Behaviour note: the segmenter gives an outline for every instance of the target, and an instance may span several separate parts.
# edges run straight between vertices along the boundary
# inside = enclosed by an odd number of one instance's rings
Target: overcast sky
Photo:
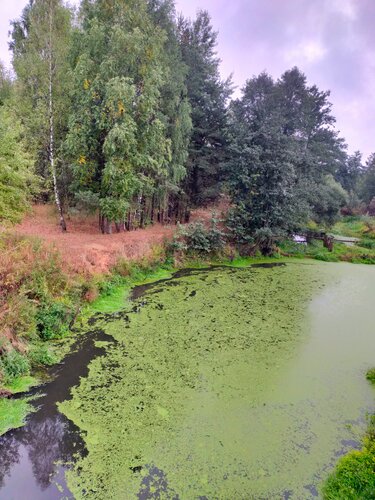
[[[348,142],[350,151],[361,150],[365,158],[375,150],[375,0],[177,0],[177,9],[187,16],[194,16],[198,8],[207,9],[211,14],[215,28],[219,31],[219,54],[222,60],[222,72],[225,77],[233,72],[235,84],[240,88],[248,78],[265,70],[276,78],[285,70],[295,65],[299,66],[306,74],[310,83],[315,83],[323,90],[330,89],[338,129]],[[0,57],[8,66],[10,58],[7,49],[7,35],[9,28],[9,20],[19,16],[27,0],[0,0]],[[79,0],[71,0],[71,4],[77,4]]]

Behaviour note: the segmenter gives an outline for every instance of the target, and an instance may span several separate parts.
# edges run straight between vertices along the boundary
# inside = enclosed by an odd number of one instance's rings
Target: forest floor
[[[63,234],[58,223],[58,219],[54,207],[50,205],[35,205],[32,210],[21,223],[14,227],[12,231],[20,236],[36,237],[53,246],[59,251],[63,260],[73,272],[96,274],[107,273],[115,263],[117,258],[121,256],[128,260],[138,260],[148,255],[152,250],[153,246],[162,244],[165,239],[171,239],[175,230],[175,226],[164,226],[157,224],[144,229],[107,235],[101,234],[98,228],[98,222],[96,217],[68,216],[67,220],[68,232]]]
[[[108,272],[120,256],[131,261],[139,260],[151,253],[154,246],[163,244],[165,240],[172,239],[176,226],[165,226],[156,224],[145,229],[140,229],[130,232],[114,233],[110,235],[101,234],[98,227],[98,221],[95,216],[87,217],[76,215],[70,215],[67,219],[68,230],[66,234],[61,233],[57,215],[54,206],[48,205],[34,205],[32,210],[21,223],[13,228],[12,232],[22,236],[36,237],[53,246],[59,251],[63,260],[68,266],[71,271],[78,273],[100,274]],[[192,221],[210,218],[211,209],[199,209],[192,213]]]

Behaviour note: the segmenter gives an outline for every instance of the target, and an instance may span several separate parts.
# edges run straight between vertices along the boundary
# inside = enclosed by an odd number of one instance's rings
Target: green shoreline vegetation
[[[121,318],[103,325],[117,342],[104,343],[107,355],[91,362],[89,376],[73,389],[73,399],[60,406],[84,431],[89,455],[78,462],[82,473],[69,472],[69,482],[78,499],[83,488],[95,498],[103,498],[104,475],[111,493],[123,494],[125,481],[133,494],[138,487],[159,489],[144,469],[156,462],[167,470],[172,490],[187,492],[172,469],[173,450],[166,454],[169,438],[181,439],[182,451],[186,441],[175,426],[184,418],[195,388],[208,384],[219,392],[213,373],[234,384],[249,375],[260,384],[274,373],[273,363],[262,350],[280,350],[282,362],[288,354],[286,338],[298,345],[296,331],[305,303],[315,287],[324,284],[324,276],[314,276],[312,260],[375,265],[375,152],[365,160],[359,151],[349,154],[352,148],[338,132],[328,89],[318,89],[297,66],[287,69],[277,79],[265,72],[249,77],[236,97],[231,77],[222,78],[216,31],[208,12],[200,9],[194,19],[178,16],[174,0],[80,0],[73,9],[67,0],[27,0],[20,17],[10,23],[11,72],[0,62],[0,433],[22,425],[32,408],[27,397],[28,390],[44,381],[49,367],[58,364],[71,349],[77,337],[89,331],[88,319],[97,313],[100,320],[118,311]],[[178,225],[173,241],[152,249],[151,255],[133,263],[121,258],[106,275],[91,276],[68,269],[57,252],[46,243],[7,229],[19,223],[33,204],[52,203],[56,204],[56,218],[63,234],[77,223],[87,237],[96,217],[98,234],[139,230],[155,224]],[[372,419],[363,450],[344,457],[324,488],[326,499],[371,497],[374,473],[374,423]],[[212,274],[198,283],[206,292],[189,288],[198,276],[185,277],[170,295],[166,283],[147,296],[148,304],[137,315],[127,311],[133,286],[171,279],[175,270],[230,265],[231,271]],[[229,463],[216,446],[207,451],[218,457],[218,468],[202,474],[192,490],[220,496],[220,464],[228,468],[225,487],[237,495],[245,481],[243,463]],[[220,206],[221,218],[189,223],[194,209]],[[299,262],[286,271],[280,266],[273,274],[249,269],[251,263]],[[182,320],[183,337],[174,334],[174,324],[162,321],[165,307],[175,324]],[[139,434],[153,423],[153,451]],[[329,424],[313,431],[331,441],[330,432],[340,431]],[[197,470],[206,466],[199,455],[190,460],[188,453],[184,461]],[[257,357],[253,356],[244,331],[249,323]],[[284,413],[269,426],[274,429],[288,428]],[[253,481],[273,480],[272,474],[262,469]],[[311,240],[307,245],[295,243],[293,235],[305,235]],[[225,300],[232,305],[234,316],[224,318]],[[36,223],[30,232],[53,237]],[[208,362],[201,379],[195,363]],[[266,448],[270,460],[282,460],[273,449]],[[242,282],[236,267],[243,267],[249,283]],[[246,413],[244,396],[234,403]],[[271,311],[279,311],[279,324],[275,326]],[[218,492],[208,482],[208,472],[212,473]],[[189,349],[191,354],[190,366],[181,353]],[[349,240],[332,245],[333,235]],[[220,330],[221,339],[209,334],[211,328]],[[239,360],[236,374],[229,355]],[[245,422],[239,418],[236,429],[240,432]],[[171,348],[176,348],[175,360],[168,357]],[[368,333],[371,315],[361,332]],[[210,311],[196,303],[196,294]],[[15,394],[25,393],[26,399],[11,398]],[[206,403],[216,402],[213,390]],[[230,389],[223,398],[230,406]],[[230,278],[237,275],[239,290]],[[218,296],[205,286],[210,282]],[[250,300],[256,315],[246,307]],[[159,386],[146,382],[152,376]],[[134,348],[128,357],[127,342]],[[224,445],[233,450],[229,437]],[[128,465],[123,477],[122,460]],[[234,324],[238,336],[230,336]],[[366,376],[374,382],[373,370]]]
[[[325,500],[367,500],[375,498],[375,415],[371,415],[369,419],[368,429],[363,440],[363,446],[362,450],[356,450],[349,453],[340,459],[333,472],[326,481],[322,489],[323,496]],[[367,372],[366,378],[375,386],[375,368]]]

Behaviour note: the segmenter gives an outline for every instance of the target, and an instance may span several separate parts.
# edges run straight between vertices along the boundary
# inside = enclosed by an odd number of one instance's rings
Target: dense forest
[[[14,74],[0,67],[0,222],[18,222],[31,200],[56,202],[62,231],[68,230],[65,215],[70,210],[97,215],[102,233],[135,229],[157,221],[163,223],[187,222],[192,207],[208,205],[224,195],[230,202],[227,225],[231,239],[242,244],[266,241],[301,230],[312,220],[325,229],[334,223],[341,209],[349,213],[375,213],[375,153],[364,164],[360,152],[348,155],[346,142],[337,132],[328,92],[309,84],[305,75],[296,67],[288,70],[276,80],[266,73],[248,79],[239,98],[234,99],[231,78],[223,79],[220,74],[220,61],[216,52],[217,36],[207,12],[201,10],[193,20],[177,16],[173,0],[83,0],[77,12],[72,10],[61,0],[30,0],[19,19],[12,22],[10,47],[13,57]]]

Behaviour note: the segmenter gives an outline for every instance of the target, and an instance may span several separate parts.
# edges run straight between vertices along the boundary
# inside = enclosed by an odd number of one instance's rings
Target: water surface
[[[92,320],[92,327],[105,330],[112,342],[98,344],[94,359],[78,385],[77,375],[86,362],[70,364],[73,378],[67,384],[74,387],[72,397],[57,408],[56,403],[67,399],[69,391],[56,397],[57,385],[46,386],[47,401],[39,400],[40,410],[32,415],[24,429],[9,433],[0,441],[1,455],[6,450],[7,461],[0,460],[0,498],[24,498],[25,491],[35,492],[34,498],[186,498],[297,498],[315,498],[320,484],[340,455],[357,446],[365,426],[366,413],[374,408],[374,391],[365,379],[365,371],[374,365],[375,341],[373,315],[375,300],[375,267],[302,261],[281,266],[207,270],[179,273],[175,278],[136,291],[134,305],[114,315],[99,315]]]

